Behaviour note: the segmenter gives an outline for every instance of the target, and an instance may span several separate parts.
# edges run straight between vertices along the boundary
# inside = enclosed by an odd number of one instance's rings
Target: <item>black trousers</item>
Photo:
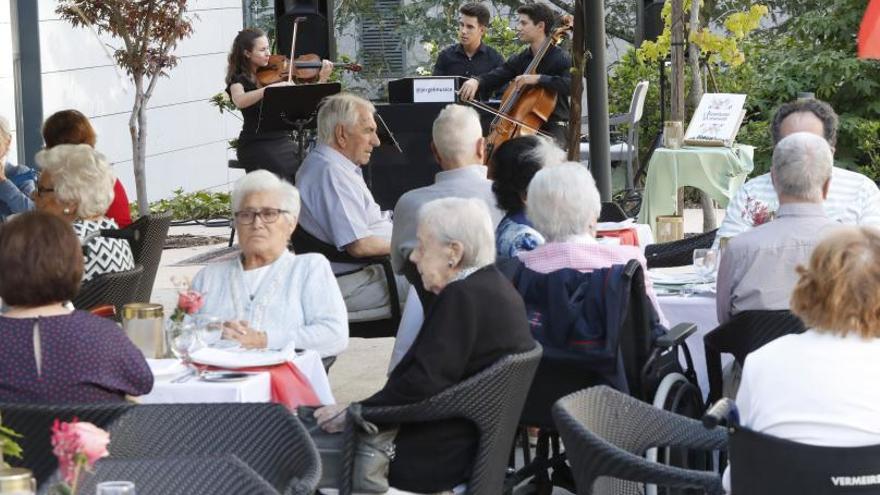
[[[239,140],[239,145],[237,149],[237,157],[247,173],[256,170],[267,170],[292,183],[301,160],[299,159],[297,145],[287,134],[270,136],[257,136]]]

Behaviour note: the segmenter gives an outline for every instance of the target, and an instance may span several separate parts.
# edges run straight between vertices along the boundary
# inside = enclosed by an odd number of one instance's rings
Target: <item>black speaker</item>
[[[656,41],[658,37],[663,33],[664,25],[662,18],[662,10],[664,3],[663,1],[646,1],[644,7],[644,18],[643,22],[644,30],[644,41]]]
[[[333,0],[275,0],[276,35],[277,52],[289,56],[291,45],[294,18],[302,17],[306,19],[299,23],[296,46],[296,56],[312,53],[317,54],[323,59],[334,60],[336,50],[333,23]]]

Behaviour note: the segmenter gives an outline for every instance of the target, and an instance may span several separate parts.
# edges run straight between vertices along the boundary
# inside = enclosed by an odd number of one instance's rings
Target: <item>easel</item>
[[[260,105],[260,114],[257,129],[257,134],[276,131],[295,131],[298,148],[297,155],[299,162],[303,160],[306,147],[306,129],[316,129],[316,119],[317,111],[321,101],[325,98],[341,92],[341,83],[323,83],[286,86],[267,87]]]

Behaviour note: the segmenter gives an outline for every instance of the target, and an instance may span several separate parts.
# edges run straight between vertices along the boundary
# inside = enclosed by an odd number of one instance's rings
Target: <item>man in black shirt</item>
[[[571,60],[569,54],[552,44],[539,64],[535,74],[526,75],[524,72],[544,43],[554,24],[555,14],[547,5],[536,3],[524,5],[517,10],[517,30],[520,41],[529,45],[525,50],[509,58],[504,64],[485,74],[467,81],[460,87],[460,99],[470,101],[479,91],[493,91],[511,81],[519,88],[534,85],[538,85],[555,91],[557,95],[556,107],[545,124],[541,129],[554,137],[558,144],[563,145],[566,140],[565,126],[569,117],[569,99],[571,80]]]
[[[490,13],[486,7],[477,3],[467,3],[460,8],[459,28],[458,33],[460,42],[444,49],[439,55],[433,69],[433,76],[451,76],[476,77],[491,71],[505,62],[501,55],[493,48],[481,41],[487,30],[490,19]],[[488,99],[492,95],[492,91],[480,91],[479,95],[482,100]]]

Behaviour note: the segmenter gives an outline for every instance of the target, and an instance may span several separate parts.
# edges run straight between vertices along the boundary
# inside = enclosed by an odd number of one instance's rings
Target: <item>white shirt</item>
[[[337,355],[347,347],[348,337],[347,311],[338,285],[326,258],[318,254],[293,254],[286,251],[261,274],[253,274],[254,270],[244,271],[239,258],[225,262],[209,264],[198,273],[192,283],[193,288],[205,295],[205,304],[198,313],[229,320],[246,320],[252,328],[267,333],[267,348],[280,349],[292,342],[297,348],[315,350],[323,357]],[[252,293],[247,278],[257,286]]]
[[[880,191],[875,183],[864,175],[838,167],[832,167],[832,174],[828,196],[823,205],[829,220],[846,225],[867,225],[880,226]],[[780,206],[769,173],[750,179],[738,191],[727,207],[724,220],[718,230],[715,240],[725,237],[733,237],[752,228],[754,224],[752,213],[757,209],[765,207],[768,212],[776,212]]]
[[[742,425],[755,431],[804,444],[834,447],[854,447],[880,444],[880,339],[864,340],[854,332],[844,337],[809,330],[802,334],[784,336],[769,343],[749,355],[745,361],[742,379],[736,400]]]

